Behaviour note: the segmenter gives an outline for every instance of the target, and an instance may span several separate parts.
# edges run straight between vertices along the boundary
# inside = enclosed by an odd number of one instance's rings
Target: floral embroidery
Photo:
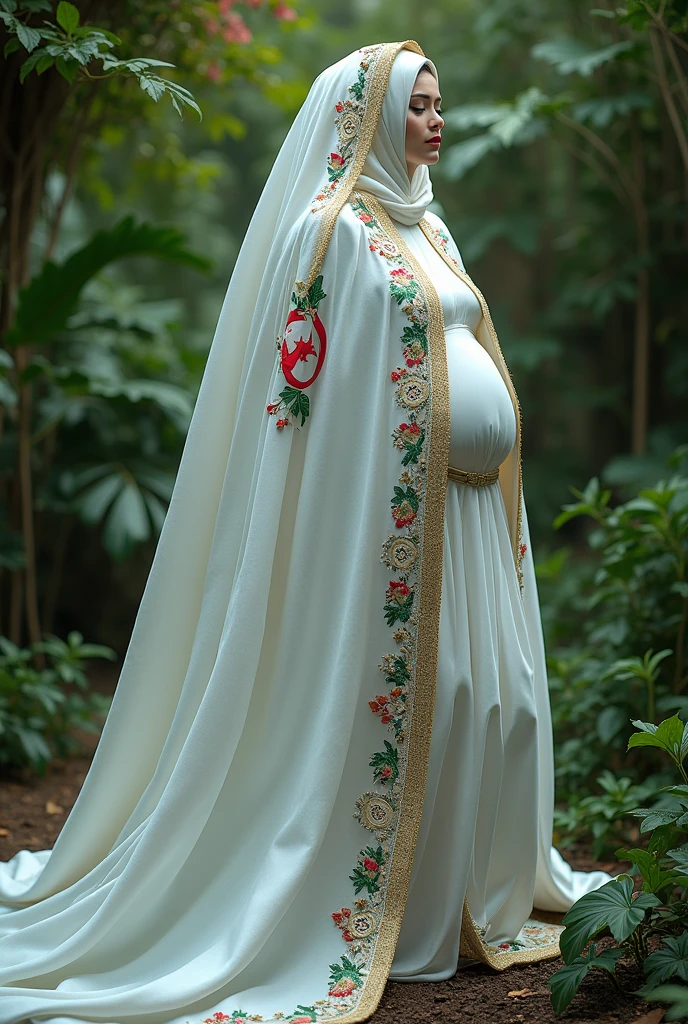
[[[563,930],[563,926],[559,924],[550,924],[529,918],[524,925],[516,938],[510,942],[504,942],[497,945],[488,942],[484,943],[487,949],[493,952],[511,952],[548,946],[558,941],[560,935]],[[482,940],[487,930],[487,925],[481,926],[475,926]]]
[[[461,265],[452,254],[451,249],[451,240],[446,232],[443,228],[433,225],[425,218],[428,224],[436,242],[443,250],[448,257],[459,269],[463,269]]]
[[[365,888],[369,894],[378,892],[380,888],[380,875],[386,859],[381,845],[376,848],[369,846],[359,853],[357,864],[349,878],[354,884],[354,889],[357,895]]]
[[[384,606],[385,618],[388,624],[393,625],[398,621],[407,622],[412,614],[414,598],[414,586],[409,586],[404,579],[391,580],[386,592],[387,601]]]
[[[327,995],[339,997],[348,997],[362,983],[365,970],[365,965],[349,959],[347,956],[341,956],[341,964],[330,964],[330,982],[331,986]]]
[[[334,123],[338,140],[338,148],[330,153],[327,163],[328,182],[321,189],[313,200],[311,212],[316,213],[331,199],[346,176],[355,155],[368,102],[370,84],[374,76],[375,64],[384,47],[383,43],[359,50],[362,55],[356,80],[348,87],[348,98],[336,102]]]
[[[283,338],[277,341],[281,370],[288,384],[279,394],[280,401],[267,404],[266,409],[269,415],[275,415],[284,408],[286,415],[276,421],[278,431],[293,422],[299,430],[310,413],[310,399],[304,390],[312,385],[322,369],[326,351],[326,332],[318,313],[319,303],[327,296],[322,287],[323,276],[319,275],[307,291],[302,281],[297,281],[290,300],[294,307],[288,315]],[[311,374],[305,378],[298,375],[300,363],[308,364],[304,372]],[[308,338],[303,337],[301,324],[311,325]],[[290,350],[289,343],[293,341],[295,346]],[[301,423],[295,423],[300,415]],[[315,336],[317,348],[313,344]],[[293,338],[298,333],[298,339]]]
[[[350,908],[342,908],[341,912],[335,912],[331,915],[335,923],[342,931],[343,937],[346,942],[350,942],[357,938],[367,938],[376,929],[378,922],[377,914],[367,909],[368,901],[363,899],[355,902],[357,910],[352,912]]]
[[[390,510],[395,530],[383,542],[380,560],[397,574],[386,587],[383,615],[400,650],[383,655],[379,668],[385,675],[388,691],[375,694],[368,702],[372,714],[393,733],[394,743],[384,739],[384,749],[374,752],[370,760],[374,782],[390,794],[372,790],[359,796],[354,814],[360,825],[378,836],[379,844],[360,851],[351,879],[357,894],[365,888],[370,904],[353,903],[359,914],[347,907],[331,915],[349,945],[350,954],[363,953],[368,959],[374,950],[369,941],[376,933],[381,912],[384,875],[391,857],[389,838],[394,833],[405,778],[407,721],[413,691],[415,663],[413,655],[418,622],[415,607],[422,542],[422,512],[425,495],[425,448],[427,441],[426,421],[429,415],[430,379],[427,365],[429,316],[424,292],[403,254],[359,196],[349,203],[368,233],[369,248],[386,262],[390,295],[401,308],[408,321],[400,338],[404,363],[391,373],[395,401],[406,415],[391,434],[393,447],[401,453],[399,481],[390,499]],[[329,991],[353,993],[352,980],[356,981],[347,957],[342,957],[343,980]]]
[[[425,438],[425,432],[413,417],[410,417],[410,422],[403,422],[393,431],[394,446],[405,453],[402,461],[402,465],[407,465],[411,462],[417,463],[420,456]]]

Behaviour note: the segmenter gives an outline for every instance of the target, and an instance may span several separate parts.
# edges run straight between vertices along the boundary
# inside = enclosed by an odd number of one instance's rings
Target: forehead
[[[420,93],[429,94],[433,94],[439,97],[439,92],[437,86],[437,82],[434,76],[430,71],[423,69],[419,73],[414,84],[413,95]]]

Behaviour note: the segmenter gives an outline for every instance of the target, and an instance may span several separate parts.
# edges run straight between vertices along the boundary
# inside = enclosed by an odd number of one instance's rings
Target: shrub
[[[657,751],[669,759],[681,783],[663,787],[664,800],[650,808],[637,808],[631,813],[641,818],[640,835],[647,835],[647,845],[629,849],[622,847],[615,852],[618,858],[631,861],[631,869],[579,899],[563,917],[564,928],[560,941],[564,965],[548,981],[555,1013],[560,1014],[571,1001],[585,976],[593,969],[605,970],[613,977],[618,960],[631,956],[643,969],[647,983],[637,991],[648,999],[662,998],[659,985],[671,980],[688,981],[688,780],[684,764],[688,755],[688,727],[677,714],[657,725],[641,721],[633,721],[638,731],[631,735],[627,748],[643,748]],[[598,952],[595,940],[611,934],[617,945]],[[656,949],[650,950],[650,940],[660,940]]]
[[[16,767],[29,766],[42,775],[53,756],[63,756],[82,750],[82,744],[74,732],[76,728],[97,734],[101,727],[95,719],[105,717],[110,705],[110,699],[100,694],[91,692],[83,665],[87,659],[96,658],[116,659],[116,652],[109,647],[84,643],[81,633],[71,631],[66,642],[53,635],[22,650],[5,637],[0,637],[0,765]],[[35,664],[35,655],[40,652],[46,656],[47,666],[39,669]]]

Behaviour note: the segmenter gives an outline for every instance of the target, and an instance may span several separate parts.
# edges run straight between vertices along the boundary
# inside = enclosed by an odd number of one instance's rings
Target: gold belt
[[[499,474],[499,467],[486,473],[467,471],[456,469],[450,466],[448,469],[448,478],[458,482],[474,486],[484,486],[493,483],[498,480]]]

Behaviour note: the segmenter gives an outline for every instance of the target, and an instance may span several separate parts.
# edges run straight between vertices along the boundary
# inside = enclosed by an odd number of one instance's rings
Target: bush
[[[95,719],[107,716],[111,700],[101,694],[88,692],[89,684],[82,664],[88,659],[97,658],[116,659],[116,652],[109,647],[84,643],[80,633],[72,631],[66,642],[53,635],[23,650],[4,637],[0,637],[0,765],[16,767],[29,766],[42,775],[53,756],[63,756],[80,751],[83,747],[74,732],[76,728],[99,734],[101,727]],[[46,656],[48,666],[40,669],[33,663],[38,652]]]
[[[563,917],[564,930],[560,939],[561,952],[565,963],[548,981],[555,1013],[560,1014],[571,1001],[585,976],[593,969],[605,970],[613,977],[619,959],[631,956],[643,969],[647,983],[637,992],[651,1001],[668,994],[658,987],[669,980],[688,981],[688,779],[684,765],[688,754],[688,727],[677,714],[657,725],[640,721],[633,722],[638,730],[630,738],[627,749],[638,748],[657,752],[669,759],[681,783],[663,787],[663,800],[650,808],[636,808],[632,813],[641,819],[640,834],[648,836],[647,845],[629,849],[622,847],[616,850],[617,857],[631,861],[631,868],[578,900]],[[595,940],[611,934],[617,945],[598,952]],[[652,939],[660,940],[655,949],[649,949]],[[673,987],[668,999],[677,998]]]
[[[557,529],[576,517],[586,517],[596,524],[586,539],[593,557],[569,566],[570,550],[559,551],[538,568],[547,631],[548,663],[556,752],[557,798],[567,804],[566,810],[557,809],[555,826],[573,838],[593,831],[597,856],[628,836],[629,815],[618,813],[632,786],[648,786],[654,791],[671,779],[660,759],[624,758],[624,725],[632,718],[654,721],[658,713],[688,710],[688,574],[688,477],[679,471],[688,454],[687,445],[670,455],[668,476],[612,508],[610,492],[594,477],[582,492],[572,489],[578,500],[565,506],[553,524]],[[636,792],[632,800],[644,799]]]

